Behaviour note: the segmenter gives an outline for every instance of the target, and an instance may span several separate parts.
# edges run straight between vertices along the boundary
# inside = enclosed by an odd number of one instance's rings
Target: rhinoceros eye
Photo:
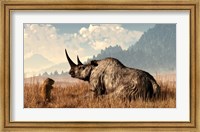
[[[80,66],[79,69],[83,70],[84,68],[85,70],[85,66]]]

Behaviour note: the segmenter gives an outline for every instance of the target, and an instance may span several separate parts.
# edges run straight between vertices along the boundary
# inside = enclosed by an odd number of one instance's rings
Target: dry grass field
[[[160,75],[155,75],[155,78],[160,86],[161,86],[161,96],[157,99],[153,99],[148,101],[140,100],[140,99],[129,101],[130,100],[113,99],[106,96],[105,96],[101,98],[92,98],[91,93],[89,89],[89,84],[83,81],[80,81],[76,79],[73,79],[69,77],[53,77],[51,78],[55,80],[56,83],[52,86],[54,87],[52,90],[51,96],[52,96],[51,102],[47,103],[43,103],[41,100],[39,91],[40,92],[39,88],[42,82],[45,78],[39,77],[26,78],[24,81],[24,108],[175,108],[176,106],[176,78],[175,74],[164,74]]]

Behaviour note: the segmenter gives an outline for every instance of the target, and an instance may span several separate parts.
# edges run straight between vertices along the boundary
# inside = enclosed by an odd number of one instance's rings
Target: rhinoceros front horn
[[[75,67],[76,65],[70,58],[68,55],[66,48],[65,50],[66,56],[69,63],[71,67]]]
[[[78,56],[77,55],[77,59],[78,65],[83,65],[83,64],[80,60]]]

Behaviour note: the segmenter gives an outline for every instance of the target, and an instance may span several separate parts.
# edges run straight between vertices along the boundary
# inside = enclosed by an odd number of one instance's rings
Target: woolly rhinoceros
[[[112,95],[112,97],[121,97],[131,99],[141,98],[144,99],[149,99],[160,94],[160,88],[153,76],[149,74],[150,73],[138,69],[126,67],[118,60],[114,58],[107,58],[100,60],[93,60],[86,64],[82,64],[78,56],[77,57],[78,64],[75,64],[70,58],[66,50],[65,49],[66,56],[71,68],[69,72],[69,73],[73,78],[77,78],[82,80],[87,81],[91,84],[91,92],[92,90],[95,96],[104,95]]]

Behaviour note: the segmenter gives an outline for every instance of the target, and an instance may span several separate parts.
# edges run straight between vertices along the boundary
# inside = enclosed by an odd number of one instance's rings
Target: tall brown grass
[[[59,81],[55,84],[53,89],[52,90],[52,98],[51,102],[47,103],[43,103],[40,98],[40,90],[39,88],[41,84],[41,79],[35,77],[31,79],[29,79],[29,82],[25,81],[24,88],[24,107],[27,108],[175,108],[176,106],[176,84],[175,75],[170,76],[168,75],[156,75],[155,77],[157,81],[161,88],[161,95],[159,98],[146,101],[139,99],[130,101],[128,100],[114,99],[108,96],[106,96],[99,98],[93,98],[91,95],[91,91],[89,90],[90,86],[88,83],[82,81],[78,81],[75,83],[70,83],[66,81],[64,85],[60,85],[64,83],[58,83]]]

